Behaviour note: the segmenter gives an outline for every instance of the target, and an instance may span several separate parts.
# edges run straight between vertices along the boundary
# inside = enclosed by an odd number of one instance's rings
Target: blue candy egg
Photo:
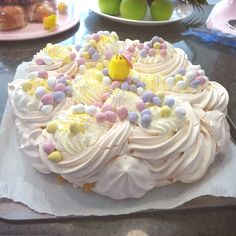
[[[164,101],[164,105],[171,107],[173,106],[175,102],[173,98],[167,97],[165,97]]]
[[[153,44],[157,42],[159,42],[159,37],[158,36],[154,36],[151,41],[152,41]]]
[[[121,85],[121,89],[127,91],[129,90],[129,83],[127,82],[123,82]]]
[[[189,86],[193,88],[198,88],[196,87],[200,85],[200,81],[198,80],[192,80],[189,84]]]
[[[135,84],[131,84],[129,87],[129,90],[132,92],[136,92],[137,90],[137,88]]]
[[[186,69],[185,68],[181,68],[178,70],[178,74],[183,75],[187,74],[186,73]]]
[[[141,119],[141,126],[145,128],[146,128],[151,124],[152,118],[150,115],[146,114],[142,116]]]
[[[156,97],[153,97],[151,101],[154,105],[159,106],[161,106],[162,101],[161,100],[159,97],[155,96]]]
[[[133,123],[137,123],[136,122],[138,119],[138,114],[135,112],[129,112],[128,117],[129,121]]]
[[[146,87],[146,83],[141,81],[138,81],[136,84],[137,87],[140,87],[145,88]]]
[[[104,68],[102,71],[102,73],[104,76],[108,76],[109,72],[108,73],[108,68]]]
[[[148,50],[143,50],[140,52],[140,56],[143,58],[147,57],[148,52],[146,51]]]
[[[97,61],[100,57],[98,53],[96,51],[92,56],[92,60],[95,61]]]
[[[65,93],[61,91],[56,91],[53,95],[53,99],[55,103],[59,103],[62,102],[65,97]]]
[[[146,114],[151,116],[151,110],[147,108],[143,110],[142,109],[141,116],[141,117],[145,115]]]
[[[146,91],[148,92],[144,92],[141,97],[144,103],[152,102],[151,101],[154,95],[151,91]]]

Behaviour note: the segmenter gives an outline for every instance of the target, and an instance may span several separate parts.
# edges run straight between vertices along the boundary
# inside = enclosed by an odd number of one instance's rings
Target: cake
[[[34,56],[32,61],[28,62],[25,71],[26,77],[16,80],[9,84],[8,90],[10,103],[15,117],[15,122],[21,138],[19,148],[25,158],[38,171],[45,174],[56,173],[72,184],[88,192],[93,191],[99,194],[115,199],[138,198],[153,188],[173,184],[177,182],[191,183],[203,177],[219,153],[224,152],[230,137],[226,116],[229,97],[227,91],[219,83],[209,80],[204,71],[199,65],[192,65],[183,50],[174,47],[162,38],[155,36],[149,41],[143,43],[138,40],[132,40],[128,39],[121,41],[115,32],[100,31],[86,36],[82,45],[65,46],[49,44]]]

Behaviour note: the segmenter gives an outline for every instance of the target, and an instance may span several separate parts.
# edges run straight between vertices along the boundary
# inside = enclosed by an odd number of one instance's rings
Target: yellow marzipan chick
[[[117,54],[112,58],[110,63],[109,64],[109,76],[110,76],[112,80],[116,80],[123,81],[126,79],[129,74],[131,67],[132,67],[130,63],[123,55]]]
[[[56,28],[57,18],[55,14],[51,15],[47,17],[46,16],[43,20],[44,29],[49,31],[53,31],[57,29]]]

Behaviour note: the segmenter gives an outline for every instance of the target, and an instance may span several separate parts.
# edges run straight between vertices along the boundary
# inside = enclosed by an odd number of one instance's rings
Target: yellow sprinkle
[[[96,64],[96,69],[98,70],[102,70],[104,68],[102,63],[100,62]]]
[[[58,162],[62,160],[62,156],[61,152],[57,151],[55,151],[53,152],[48,155],[48,159],[51,161],[56,162]]]
[[[59,14],[66,14],[67,13],[67,9],[68,7],[66,3],[62,2],[61,1],[58,5],[58,10]]]
[[[32,87],[32,83],[29,81],[27,81],[23,83],[22,86],[23,91],[25,92],[29,91]]]
[[[157,43],[153,43],[155,44],[153,45],[155,49],[160,49],[161,48],[161,44],[159,42],[155,42]]]
[[[47,124],[46,128],[47,132],[52,134],[55,133],[58,128],[58,124],[57,123],[52,121],[53,122],[49,122],[51,123]]]
[[[43,20],[44,29],[49,31],[53,31],[57,29],[56,28],[57,18],[55,14],[51,15],[47,17],[46,16]]]
[[[163,106],[161,109],[160,113],[162,117],[169,117],[171,114],[171,108],[168,106]]]
[[[81,56],[86,59],[89,59],[90,58],[90,54],[86,51],[82,52]]]

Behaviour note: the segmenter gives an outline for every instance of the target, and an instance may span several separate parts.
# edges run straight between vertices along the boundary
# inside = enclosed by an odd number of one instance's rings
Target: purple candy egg
[[[43,144],[43,151],[48,154],[49,154],[55,150],[55,145],[51,142],[49,141]]]
[[[59,78],[57,82],[57,83],[61,83],[65,85],[66,85],[66,82],[67,78],[63,76],[64,77]]]
[[[53,95],[53,99],[55,103],[61,103],[65,97],[65,93],[61,91],[56,91]]]
[[[55,85],[54,90],[55,91],[63,91],[63,93],[66,89],[66,87],[63,83],[59,83]]]
[[[137,90],[137,86],[135,84],[131,84],[129,87],[129,90],[132,92],[136,92]]]
[[[159,97],[155,96],[156,97],[153,97],[151,101],[154,105],[159,106],[161,105],[161,99]]]
[[[145,88],[146,87],[146,83],[141,81],[138,81],[136,84],[137,87],[140,87]]]
[[[138,116],[136,112],[129,112],[128,117],[129,121],[133,123],[136,123],[137,119],[138,121]]]
[[[102,71],[102,73],[104,76],[108,76],[109,73],[108,68],[104,68]]]
[[[195,88],[200,85],[200,81],[195,79],[193,80],[189,83],[189,85],[190,87]]]
[[[183,75],[187,74],[186,73],[186,69],[185,68],[181,68],[178,70],[178,74]]]
[[[129,83],[127,82],[123,82],[121,85],[121,89],[127,91],[129,90]]]
[[[66,95],[67,95],[71,96],[73,93],[73,88],[70,86],[66,86],[66,90],[65,91]]]
[[[146,106],[144,102],[139,102],[139,104],[138,102],[136,106],[137,110],[141,112],[142,110],[146,108]]]
[[[164,105],[166,105],[170,107],[172,107],[173,106],[175,102],[173,98],[167,97],[164,99]]]
[[[159,37],[158,36],[154,36],[151,41],[152,41],[153,44],[157,42],[159,42]]]
[[[79,58],[77,61],[78,65],[81,66],[79,65],[84,65],[85,63],[85,59],[83,58]]]
[[[144,92],[141,97],[144,103],[147,103],[151,101],[154,95],[151,91],[146,91],[148,92]]]
[[[97,51],[92,47],[89,47],[88,52],[91,56],[92,55]]]
[[[145,128],[146,128],[151,124],[152,118],[150,115],[146,114],[142,116],[141,119],[141,126]]]
[[[95,52],[92,56],[92,60],[95,61],[96,61],[100,58],[99,53]]]
[[[150,115],[151,117],[151,110],[147,108],[141,111],[141,117],[146,114]]]
[[[143,49],[145,50],[143,50],[140,52],[140,56],[143,58],[147,57],[147,53],[148,55],[147,50]]]
[[[50,94],[46,94],[42,96],[41,100],[44,105],[48,105],[53,104],[53,96]]]
[[[102,112],[97,112],[95,116],[97,122],[100,123],[105,122],[106,118],[106,114]]]

